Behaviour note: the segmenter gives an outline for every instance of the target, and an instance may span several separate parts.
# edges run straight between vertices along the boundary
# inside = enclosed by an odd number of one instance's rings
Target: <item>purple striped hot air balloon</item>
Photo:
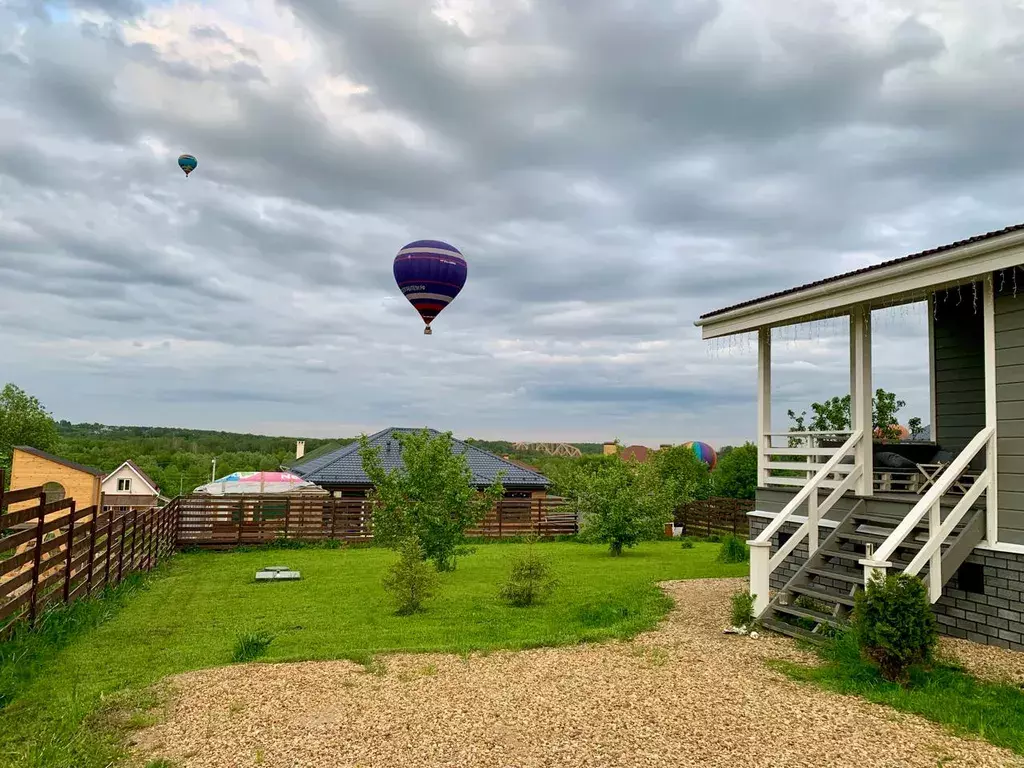
[[[693,451],[696,457],[707,465],[710,471],[714,469],[717,463],[717,455],[714,449],[706,443],[699,441],[691,441],[684,444],[684,447]]]
[[[459,294],[467,279],[468,265],[460,251],[450,244],[436,240],[418,240],[405,245],[396,255],[393,266],[394,277],[400,290],[419,313],[426,325],[423,333],[429,336],[432,332],[430,324],[443,309]]]

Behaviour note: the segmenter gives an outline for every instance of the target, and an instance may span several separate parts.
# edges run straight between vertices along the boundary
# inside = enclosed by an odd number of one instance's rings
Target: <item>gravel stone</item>
[[[168,679],[174,693],[163,721],[137,735],[136,756],[141,762],[163,756],[182,768],[308,768],[330,767],[505,768],[738,768],[815,768],[856,765],[860,768],[912,768],[929,766],[1022,766],[1022,760],[983,741],[956,737],[940,726],[896,710],[791,681],[764,663],[773,658],[813,663],[815,658],[786,638],[762,633],[758,639],[721,633],[728,622],[729,595],[746,586],[746,579],[716,579],[663,583],[677,606],[658,628],[631,641],[473,655],[391,654],[370,671],[348,661],[236,665],[187,673]],[[978,656],[971,647],[972,664],[983,665],[995,647]]]

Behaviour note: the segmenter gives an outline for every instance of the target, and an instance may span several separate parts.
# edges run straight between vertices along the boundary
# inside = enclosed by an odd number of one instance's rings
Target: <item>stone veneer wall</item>
[[[934,606],[941,634],[1001,647],[1024,651],[1024,555],[976,549],[964,562],[981,568],[983,592],[966,591],[971,586],[963,574],[963,567],[947,582],[942,596]],[[780,590],[797,571],[807,557],[807,544],[803,541],[772,575],[770,585],[773,590]],[[758,516],[750,516],[750,537],[755,538],[770,523],[770,519]],[[782,532],[792,534],[799,526],[794,523],[788,523],[781,528]],[[823,540],[833,530],[828,527],[819,527],[819,540]],[[771,550],[773,554],[778,550],[777,536]]]

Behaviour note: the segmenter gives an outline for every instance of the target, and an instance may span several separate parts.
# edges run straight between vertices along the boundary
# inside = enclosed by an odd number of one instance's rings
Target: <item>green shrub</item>
[[[536,538],[529,538],[527,548],[513,557],[510,575],[499,591],[501,598],[513,606],[526,607],[541,601],[549,594],[556,584],[556,580],[552,577],[550,565],[547,559],[539,555],[535,548]]]
[[[732,595],[731,600],[731,616],[732,626],[737,627],[747,627],[752,626],[755,622],[755,618],[753,609],[756,596],[744,591],[740,591]]]
[[[273,636],[266,632],[261,631],[242,634],[237,638],[233,652],[232,661],[237,662],[247,662],[252,661],[264,655],[267,649],[273,640]]]
[[[690,549],[694,548],[694,541],[692,537],[687,536],[681,537],[680,544],[682,549]]]
[[[722,563],[737,563],[749,561],[749,548],[745,541],[734,535],[730,534],[723,537],[718,557],[718,561]]]
[[[394,596],[398,603],[397,614],[408,615],[423,610],[423,602],[431,597],[436,587],[437,577],[434,569],[425,562],[423,547],[414,535],[404,538],[399,548],[399,560],[388,569],[382,580],[384,588]]]
[[[904,683],[909,679],[908,670],[912,665],[930,661],[938,640],[937,625],[924,583],[915,576],[899,573],[872,577],[865,589],[856,595],[852,623],[861,651],[879,666],[882,676],[888,680]]]

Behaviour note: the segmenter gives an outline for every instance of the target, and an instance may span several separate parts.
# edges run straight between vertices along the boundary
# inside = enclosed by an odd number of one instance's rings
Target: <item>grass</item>
[[[1014,685],[980,681],[947,660],[938,660],[931,669],[913,668],[907,688],[884,680],[875,666],[862,659],[852,633],[844,633],[827,645],[816,649],[824,663],[815,667],[780,661],[772,662],[774,666],[792,678],[843,694],[858,695],[873,702],[887,705],[901,711],[916,714],[950,728],[957,734],[981,738],[997,746],[1007,748],[1019,754],[1024,754],[1024,691]]]
[[[524,609],[505,605],[497,594],[520,544],[479,546],[450,573],[439,574],[439,592],[420,615],[396,616],[394,604],[381,585],[381,576],[397,555],[382,548],[301,549],[181,554],[160,568],[157,576],[132,580],[103,599],[86,601],[53,616],[50,629],[0,644],[0,695],[7,704],[0,714],[0,765],[24,768],[106,768],[123,756],[120,746],[126,731],[148,724],[160,703],[149,687],[166,675],[255,658],[268,662],[347,658],[360,662],[370,674],[387,675],[386,663],[376,655],[389,652],[449,652],[461,654],[503,648],[515,649],[623,638],[655,626],[672,603],[654,584],[661,580],[746,575],[746,565],[717,563],[718,546],[700,543],[685,551],[672,541],[646,543],[612,559],[604,546],[568,542],[542,544],[560,585],[543,604]],[[301,581],[255,583],[258,568],[284,564],[302,572]]]

